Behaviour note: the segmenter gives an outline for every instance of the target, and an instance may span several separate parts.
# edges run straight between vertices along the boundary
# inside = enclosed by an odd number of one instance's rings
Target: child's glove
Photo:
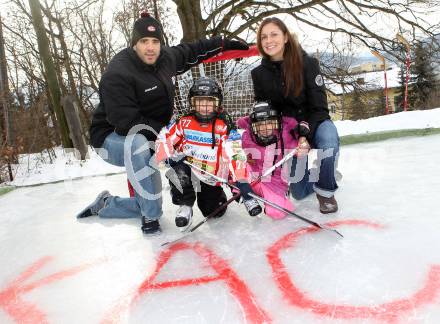
[[[239,190],[235,188],[231,187],[230,188],[232,195],[235,195],[239,193]],[[242,196],[239,196],[234,200],[238,203],[240,203],[241,197]]]
[[[235,184],[236,187],[240,190],[241,196],[242,196],[244,200],[248,200],[252,198],[252,197],[249,196],[249,193],[251,193],[255,194],[251,187],[249,183],[245,181],[243,182],[237,181]]]
[[[167,158],[164,162],[166,167],[173,167],[177,165],[178,163],[182,163],[186,160],[186,156],[182,154],[176,154],[171,157]]]

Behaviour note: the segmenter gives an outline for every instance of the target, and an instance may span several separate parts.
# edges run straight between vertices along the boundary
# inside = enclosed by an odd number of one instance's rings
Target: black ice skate
[[[257,200],[253,198],[246,200],[244,200],[244,204],[250,216],[256,216],[262,212],[262,209]]]
[[[160,225],[158,220],[151,220],[147,218],[144,216],[142,216],[142,224],[141,228],[143,233],[147,235],[156,235],[161,233],[161,230]]]

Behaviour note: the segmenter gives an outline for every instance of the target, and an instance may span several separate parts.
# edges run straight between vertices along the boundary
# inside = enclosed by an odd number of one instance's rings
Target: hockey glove
[[[231,187],[230,188],[232,195],[237,195],[235,194],[239,193],[239,190]],[[234,200],[238,203],[240,203],[241,197],[242,196],[239,196]]]
[[[308,123],[305,121],[301,121],[297,126],[290,131],[290,134],[296,139],[298,139],[300,137],[304,137],[308,136],[310,132],[310,128]]]
[[[223,41],[223,49],[224,51],[231,50],[248,50],[249,48],[249,46],[245,43],[240,41],[232,40],[231,40],[224,38]]]
[[[300,137],[304,136],[304,137],[308,136],[310,132],[310,128],[308,123],[305,121],[301,121],[298,125],[298,133]]]
[[[249,183],[247,182],[243,182],[237,181],[235,184],[236,187],[240,190],[241,196],[242,196],[244,200],[248,200],[252,198],[252,197],[249,196],[249,193],[254,193]]]

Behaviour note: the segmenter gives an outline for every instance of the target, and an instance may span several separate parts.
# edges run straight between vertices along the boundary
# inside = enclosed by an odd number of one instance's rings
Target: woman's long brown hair
[[[257,36],[257,46],[261,55],[270,61],[270,56],[264,52],[261,42],[261,31],[264,26],[270,23],[276,24],[286,37],[287,35],[287,42],[285,45],[283,56],[283,70],[285,87],[284,96],[287,97],[292,89],[294,96],[299,96],[300,93],[303,86],[303,69],[302,50],[295,36],[290,33],[283,21],[276,17],[268,17],[263,20],[258,29]]]

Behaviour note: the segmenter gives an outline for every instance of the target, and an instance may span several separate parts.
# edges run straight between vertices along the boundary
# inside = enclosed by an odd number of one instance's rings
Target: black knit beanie
[[[148,37],[152,37],[156,38],[160,40],[161,44],[164,44],[163,33],[161,24],[157,20],[151,16],[146,12],[141,12],[141,18],[137,19],[134,24],[132,34],[131,45],[134,46],[141,38]]]

